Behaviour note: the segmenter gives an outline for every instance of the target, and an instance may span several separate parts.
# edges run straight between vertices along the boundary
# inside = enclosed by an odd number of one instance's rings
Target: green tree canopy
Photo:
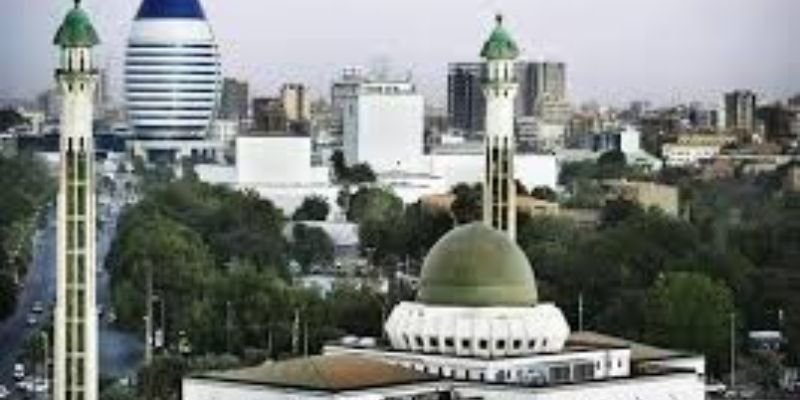
[[[307,274],[313,266],[325,266],[329,265],[333,262],[335,247],[333,241],[323,229],[316,227],[310,227],[300,223],[296,223],[293,227],[292,232],[293,240],[291,246],[291,250],[292,258],[298,262]]]
[[[330,210],[330,206],[325,198],[320,196],[311,196],[305,198],[299,207],[295,211],[292,217],[293,221],[325,221],[327,218]]]
[[[455,198],[451,206],[451,210],[457,223],[460,224],[465,224],[482,219],[482,185],[478,184],[470,185],[462,183],[453,187],[451,191]]]
[[[730,319],[734,309],[732,294],[725,284],[698,273],[677,272],[666,274],[659,278],[648,292],[647,299],[646,327],[647,337],[655,343],[674,348],[689,350],[707,355],[710,359],[712,368],[721,368],[725,361],[730,339]]]

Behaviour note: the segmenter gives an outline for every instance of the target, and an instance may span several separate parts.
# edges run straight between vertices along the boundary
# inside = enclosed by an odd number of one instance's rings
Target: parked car
[[[13,376],[15,380],[20,381],[24,379],[25,377],[25,369],[24,364],[20,363],[15,363],[17,364],[14,364]]]
[[[43,312],[44,310],[43,304],[39,301],[37,301],[33,304],[32,311],[34,313],[39,314]]]
[[[2,385],[0,385],[0,399],[5,399],[9,398],[11,393],[10,392],[6,386]]]

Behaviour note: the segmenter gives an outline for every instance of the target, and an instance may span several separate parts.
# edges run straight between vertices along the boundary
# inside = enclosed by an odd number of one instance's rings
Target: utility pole
[[[304,318],[303,324],[304,334],[303,332],[304,341],[303,345],[304,349],[304,356],[308,358],[309,352],[309,348],[308,327],[308,322],[307,318]]]
[[[49,398],[48,394],[50,390],[49,379],[49,370],[48,366],[49,354],[49,339],[48,335],[46,331],[42,331],[41,334],[43,342],[43,379],[46,390],[42,391],[44,400]]]
[[[730,315],[730,335],[731,339],[730,344],[730,367],[731,371],[730,386],[733,391],[736,385],[736,335],[735,330],[736,316],[734,311]]]
[[[583,294],[582,291],[579,295],[578,304],[578,322],[579,330],[581,333],[584,329],[584,323],[583,319],[584,307]]]
[[[148,264],[146,272],[146,296],[145,336],[145,354],[144,359],[145,365],[151,364],[153,355],[152,343],[153,335],[153,309],[152,305],[153,287],[152,267]]]

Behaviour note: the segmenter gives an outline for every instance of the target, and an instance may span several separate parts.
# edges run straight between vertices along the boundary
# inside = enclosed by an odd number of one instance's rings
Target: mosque
[[[467,399],[626,400],[699,400],[705,398],[705,358],[698,355],[662,349],[592,332],[573,332],[558,306],[539,300],[533,267],[514,239],[515,217],[513,115],[513,100],[517,85],[510,68],[520,52],[498,16],[497,25],[480,53],[486,62],[484,89],[487,97],[487,135],[485,143],[484,202],[484,222],[460,226],[448,233],[429,251],[423,266],[416,301],[400,303],[393,309],[384,326],[386,340],[350,337],[325,346],[322,355],[276,362],[246,369],[206,373],[186,378],[183,383],[184,400],[238,400],[327,398],[356,399]]]

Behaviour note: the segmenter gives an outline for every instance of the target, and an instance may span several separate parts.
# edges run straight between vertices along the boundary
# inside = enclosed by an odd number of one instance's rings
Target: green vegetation
[[[325,221],[327,218],[330,211],[330,207],[327,201],[324,197],[316,196],[312,196],[304,199],[300,206],[295,211],[292,217],[293,221]]]
[[[293,240],[291,246],[291,253],[293,260],[299,263],[302,268],[304,273],[309,273],[314,266],[329,266],[333,262],[334,254],[334,244],[332,240],[323,229],[316,227],[310,227],[301,223],[297,223],[293,226],[292,233]]]
[[[11,128],[24,124],[28,122],[24,117],[15,110],[7,108],[8,109],[0,109],[0,133],[4,132]]]
[[[120,327],[143,333],[149,280],[158,310],[163,303],[165,328],[166,354],[176,353],[184,333],[193,354],[233,354],[244,358],[256,348],[263,357],[278,357],[303,351],[292,338],[301,336],[311,352],[318,351],[323,343],[349,332],[353,321],[335,316],[346,315],[358,316],[358,324],[380,329],[382,304],[386,301],[371,289],[339,286],[326,299],[316,290],[304,289],[293,282],[288,269],[289,259],[294,258],[308,266],[331,259],[333,248],[329,238],[320,230],[300,225],[294,227],[295,240],[292,245],[281,236],[286,220],[272,204],[251,193],[234,191],[189,180],[183,180],[165,184],[156,184],[149,187],[140,203],[126,211],[121,220],[118,235],[109,254],[108,264],[112,271],[112,296]],[[293,329],[296,315],[304,327],[299,333]],[[154,319],[158,327],[162,323],[159,309]]]
[[[0,209],[0,321],[9,316],[16,306],[17,284],[25,275],[31,259],[31,242],[41,212],[53,196],[54,182],[43,162],[33,156],[24,154],[11,158],[0,157]]]

